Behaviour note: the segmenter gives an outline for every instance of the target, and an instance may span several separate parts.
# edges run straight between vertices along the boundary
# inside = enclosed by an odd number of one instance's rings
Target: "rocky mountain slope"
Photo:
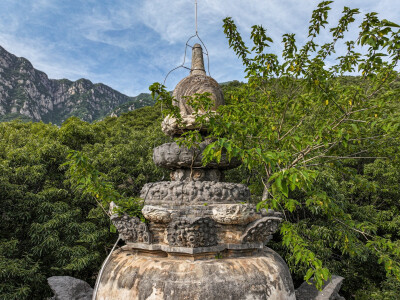
[[[27,59],[13,55],[0,46],[0,121],[8,121],[17,118],[27,120],[49,122],[59,125],[68,118],[75,115],[85,121],[90,122],[101,118],[113,112],[118,115],[124,112],[153,104],[152,100],[149,94],[144,94],[134,97],[129,97],[101,83],[95,84],[86,79],[80,79],[74,82],[66,79],[57,80],[49,79],[45,73],[35,69]]]
[[[154,102],[150,93],[142,93],[137,96],[133,97],[131,97],[131,100],[125,103],[120,105],[112,111],[112,114],[118,115],[118,116],[123,113],[137,109],[146,106],[150,106],[154,105]]]

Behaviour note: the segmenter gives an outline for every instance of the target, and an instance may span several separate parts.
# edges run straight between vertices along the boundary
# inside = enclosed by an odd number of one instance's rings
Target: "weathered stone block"
[[[54,276],[47,279],[48,283],[54,294],[53,299],[58,300],[92,300],[93,290],[89,284],[82,280],[78,279],[68,276]]]
[[[180,123],[178,123],[176,118],[169,116],[165,117],[161,124],[161,128],[163,132],[167,135],[171,136],[175,136],[180,135],[185,132],[189,130],[197,130],[203,133],[207,132],[207,128],[206,128],[200,124],[196,124],[196,116],[194,115],[183,115]]]
[[[213,212],[212,218],[217,222],[221,224],[237,224],[244,225],[254,221],[261,218],[261,214],[257,214],[254,206],[249,204],[218,204],[213,206],[212,212]]]
[[[142,212],[145,218],[153,222],[160,223],[169,223],[171,220],[171,214],[167,209],[157,206],[146,205],[142,208]]]
[[[220,170],[216,169],[206,169],[195,168],[191,169],[177,169],[173,171],[170,174],[172,182],[173,181],[218,181],[218,182],[222,180],[223,176],[222,172]]]
[[[131,217],[126,214],[120,215],[113,213],[110,218],[113,224],[116,228],[121,238],[122,239],[127,242],[135,242],[152,243],[152,236],[148,228],[146,223],[141,222],[138,217]],[[110,206],[111,213],[116,205],[112,202]]]
[[[195,248],[198,247],[207,247],[217,245],[217,229],[214,221],[210,218],[181,218],[170,223],[167,230],[168,232],[167,239],[170,246],[185,247]]]
[[[342,276],[332,275],[331,280],[326,282],[320,292],[313,284],[309,284],[305,281],[296,291],[296,300],[346,300],[338,294],[344,279]]]

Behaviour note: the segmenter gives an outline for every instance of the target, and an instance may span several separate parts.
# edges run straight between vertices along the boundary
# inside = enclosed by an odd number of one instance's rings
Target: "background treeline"
[[[73,189],[70,180],[66,175],[67,167],[62,167],[70,150],[81,150],[99,171],[105,173],[118,191],[128,196],[137,196],[144,183],[170,178],[168,172],[157,168],[152,162],[152,149],[169,140],[160,130],[161,115],[160,106],[140,108],[116,118],[107,118],[102,121],[90,124],[75,118],[68,119],[60,128],[51,124],[14,122],[0,124],[0,299],[44,299],[52,295],[45,278],[56,275],[68,275],[83,279],[93,285],[100,266],[117,238],[117,234],[110,233],[110,221],[93,198]],[[399,138],[382,143],[378,140],[365,141],[376,145],[375,156],[387,158],[376,159],[372,158],[336,160],[316,166],[320,172],[315,185],[339,201],[352,216],[361,222],[365,220],[376,225],[376,232],[394,241],[399,240],[400,224],[400,179]],[[324,218],[306,211],[299,211],[295,214],[288,214],[290,221],[301,225],[306,235],[312,240],[313,251],[323,254],[323,260],[333,273],[346,277],[341,293],[348,299],[396,299],[400,293],[400,283],[393,277],[387,276],[384,266],[380,265],[372,252],[364,250],[354,256],[334,251],[332,245],[340,240],[339,232],[320,232],[331,225]],[[257,168],[248,169],[240,167],[227,173],[226,180],[245,183],[251,187],[255,203],[261,199],[263,188],[259,181]],[[293,257],[282,247],[278,233],[270,246],[281,254],[290,266],[296,287],[304,281],[305,269],[295,266]],[[228,102],[245,85],[237,81],[222,85]],[[357,78],[343,78],[343,84],[357,84]],[[306,195],[298,192],[292,197],[301,201]],[[361,149],[366,145],[355,143],[352,147]]]

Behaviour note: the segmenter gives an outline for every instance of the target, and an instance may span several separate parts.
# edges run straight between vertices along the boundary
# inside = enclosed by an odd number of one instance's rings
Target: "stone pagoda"
[[[256,211],[255,206],[249,203],[250,191],[245,185],[223,181],[224,170],[238,167],[239,161],[229,160],[223,155],[220,162],[213,162],[203,167],[202,160],[202,151],[210,142],[206,140],[197,148],[179,147],[175,142],[164,144],[154,149],[153,160],[156,165],[171,170],[171,180],[145,184],[140,194],[145,203],[142,212],[147,222],[143,223],[135,217],[113,215],[112,219],[126,245],[113,252],[105,267],[99,283],[96,299],[178,299],[202,300],[215,299],[225,300],[254,299],[271,299],[292,300],[296,298],[291,277],[287,266],[280,256],[266,246],[281,221],[281,215],[271,210]],[[197,93],[209,92],[215,104],[213,110],[224,103],[223,93],[217,82],[206,74],[204,67],[202,48],[198,43],[192,47],[192,65],[190,74],[179,82],[173,93],[177,105],[180,109],[183,121],[178,124],[174,118],[166,117],[161,125],[165,134],[172,136],[178,136],[188,130],[197,130],[206,133],[195,121],[193,110],[186,102],[187,98]]]

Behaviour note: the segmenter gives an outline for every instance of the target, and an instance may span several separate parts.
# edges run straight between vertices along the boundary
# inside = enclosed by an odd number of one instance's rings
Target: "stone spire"
[[[217,107],[225,104],[222,90],[217,81],[211,77],[206,75],[204,65],[202,48],[200,44],[195,44],[192,48],[192,62],[190,74],[179,82],[175,88],[172,95],[175,100],[174,104],[180,108],[180,113],[183,121],[178,124],[174,118],[167,116],[162,123],[162,129],[165,134],[172,136],[177,136],[188,130],[192,130],[196,129],[202,131],[205,129],[200,127],[195,122],[195,118],[193,108],[186,103],[188,99],[198,94],[208,93],[214,104],[210,111],[216,111]]]
[[[197,44],[194,45],[192,49],[192,61],[190,75],[202,75],[206,76],[205,68],[204,67],[203,54],[202,50],[201,45],[197,43]]]
[[[196,147],[188,148],[175,142],[166,143],[155,148],[153,154],[153,160],[156,165],[170,170],[171,181],[165,181],[146,183],[141,190],[141,197],[145,204],[141,212],[146,221],[142,223],[139,218],[115,214],[111,216],[112,221],[126,245],[112,254],[100,283],[96,300],[105,299],[149,299],[172,300],[195,299],[276,299],[295,300],[295,292],[288,267],[277,254],[265,246],[277,230],[282,219],[282,214],[269,210],[257,211],[256,207],[251,201],[249,188],[243,184],[224,181],[223,171],[239,166],[240,161],[229,158],[226,152],[222,153],[220,160],[203,164],[202,157],[203,151],[213,140],[206,139]],[[178,136],[190,130],[194,130],[207,133],[207,129],[196,123],[196,114],[205,112],[196,112],[186,101],[197,94],[208,93],[214,104],[211,110],[215,112],[217,107],[224,104],[223,93],[217,82],[205,72],[201,45],[195,44],[192,51],[192,68],[190,74],[179,82],[172,94],[180,110],[182,118],[181,123],[169,116],[164,119],[162,127],[165,133],[172,136]]]

